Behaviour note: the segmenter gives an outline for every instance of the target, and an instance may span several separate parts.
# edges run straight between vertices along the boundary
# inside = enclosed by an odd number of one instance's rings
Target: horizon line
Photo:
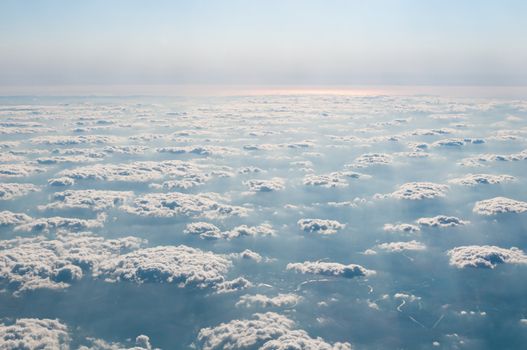
[[[4,98],[13,97],[149,97],[195,97],[231,96],[294,95],[340,95],[344,96],[417,95],[435,95],[457,97],[498,97],[527,98],[527,85],[496,85],[422,84],[366,84],[346,85],[342,84],[326,85],[322,84],[304,85],[292,85],[262,84],[258,85],[228,84],[66,84],[62,85],[28,85],[0,86],[0,97]]]

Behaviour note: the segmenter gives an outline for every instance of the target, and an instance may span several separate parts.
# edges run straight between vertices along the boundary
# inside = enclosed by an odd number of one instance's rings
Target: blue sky
[[[527,4],[523,1],[323,1],[319,0],[217,1],[19,1],[3,0],[0,4],[0,85],[121,84],[218,84],[289,85],[420,84],[443,85],[527,85],[527,46],[523,43],[527,33]]]

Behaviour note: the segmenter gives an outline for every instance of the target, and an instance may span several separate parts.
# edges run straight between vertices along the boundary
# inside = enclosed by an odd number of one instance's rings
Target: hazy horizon
[[[527,47],[522,41],[527,35],[527,2],[516,0],[503,2],[487,1],[426,1],[408,0],[386,1],[299,0],[241,1],[104,1],[31,0],[25,1],[4,0],[0,5],[0,50],[6,54],[0,55],[0,86],[36,85],[173,84],[298,85],[527,85],[527,71],[523,68],[527,58]]]

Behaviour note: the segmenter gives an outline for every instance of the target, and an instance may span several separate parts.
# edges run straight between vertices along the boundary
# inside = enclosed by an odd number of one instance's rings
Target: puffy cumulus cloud
[[[258,253],[248,249],[245,249],[245,250],[239,253],[233,253],[229,254],[230,257],[234,259],[241,259],[250,260],[254,261],[258,263],[262,261],[263,257]],[[268,258],[266,258],[266,262],[267,261],[271,260]]]
[[[422,226],[431,227],[438,227],[442,228],[459,226],[469,224],[471,221],[466,221],[456,217],[450,216],[441,215],[433,217],[425,217],[417,219],[417,223]]]
[[[144,146],[130,145],[125,146],[115,145],[111,145],[103,148],[102,152],[109,154],[120,154],[133,155],[144,154],[149,148]]]
[[[451,128],[439,128],[435,129],[417,129],[406,134],[413,136],[435,136],[456,133],[456,130]]]
[[[40,173],[44,172],[46,170],[32,164],[24,163],[17,163],[13,164],[9,164],[3,164],[0,168],[0,177],[14,178],[21,177],[26,177]]]
[[[300,219],[297,223],[298,227],[305,232],[316,233],[320,234],[325,235],[335,234],[338,230],[345,228],[345,224],[341,224],[341,223],[335,220],[315,219],[306,218],[304,219]]]
[[[245,295],[241,296],[239,300],[236,304],[237,307],[244,306],[248,308],[256,306],[257,307],[267,308],[268,307],[276,307],[274,308],[283,307],[290,308],[296,306],[302,299],[302,297],[296,294],[289,293],[285,294],[280,293],[277,296],[271,297],[261,294],[249,295]]]
[[[187,194],[175,192],[169,193],[152,193],[136,198],[131,205],[124,205],[120,207],[123,211],[140,216],[159,217],[163,217],[167,218],[181,216],[197,217],[216,218],[222,218],[232,216],[244,216],[248,214],[248,209],[238,206],[234,206],[224,203],[226,199],[216,193]]]
[[[31,143],[39,145],[57,145],[61,146],[68,145],[93,144],[98,144],[117,143],[123,140],[122,138],[116,136],[100,135],[90,135],[68,136],[62,136],[54,135],[52,136],[41,136],[35,137],[30,140]]]
[[[0,212],[0,226],[1,226],[21,225],[33,219],[29,216],[23,213],[16,213],[9,211],[4,211]]]
[[[409,182],[411,183],[406,183],[400,186],[399,189],[391,193],[389,196],[397,199],[416,200],[431,199],[439,197],[444,197],[449,186],[430,182]]]
[[[162,140],[167,139],[169,135],[165,134],[149,133],[141,133],[133,135],[132,135],[128,137],[129,140],[146,142],[150,142],[156,140]]]
[[[377,245],[377,248],[383,250],[390,252],[414,251],[422,251],[426,249],[425,245],[415,240],[411,240],[413,241],[381,243]]]
[[[247,166],[245,167],[239,168],[237,172],[239,174],[244,174],[261,173],[266,171],[262,169],[257,167],[251,166]]]
[[[228,147],[207,145],[205,146],[191,146],[173,147],[169,147],[157,148],[156,151],[160,153],[185,154],[190,154],[202,156],[223,156],[238,155],[242,153],[236,148]]]
[[[243,149],[249,151],[269,151],[278,149],[282,146],[281,145],[275,144],[249,144],[243,146]]]
[[[311,161],[307,160],[303,160],[299,161],[293,161],[289,163],[292,168],[296,168],[305,171],[312,171],[312,169],[314,166],[314,165]]]
[[[516,153],[504,155],[494,154],[480,154],[476,156],[472,157],[465,158],[460,161],[460,164],[464,166],[468,166],[472,167],[477,166],[482,166],[488,163],[493,162],[501,162],[518,161],[527,160],[527,150],[523,150],[523,151]]]
[[[0,347],[5,350],[28,349],[49,349],[66,350],[70,349],[70,336],[68,332],[68,327],[64,324],[57,320],[49,319],[25,318],[17,319],[13,324],[0,323]]]
[[[303,180],[303,184],[307,186],[318,186],[327,188],[338,187],[346,187],[349,185],[346,178],[351,178],[355,179],[360,178],[366,178],[370,176],[351,171],[340,171],[326,174],[318,175],[310,174],[305,176]]]
[[[20,145],[20,142],[18,141],[0,141],[0,149],[11,149],[16,147]]]
[[[515,181],[516,179],[515,177],[508,175],[479,174],[467,174],[465,176],[449,180],[449,183],[456,184],[456,185],[473,186],[483,184],[497,184]]]
[[[238,277],[238,278],[232,280],[226,281],[219,283],[215,286],[218,294],[229,293],[244,290],[253,287],[252,283],[246,279],[242,277]]]
[[[315,338],[310,337],[306,331],[302,330],[294,330],[283,335],[276,339],[271,340],[265,343],[260,349],[263,350],[284,350],[295,349],[318,350],[351,350],[351,344],[347,342],[342,343],[338,342],[331,344],[325,341],[324,339],[319,337]]]
[[[515,247],[509,249],[486,245],[481,246],[475,245],[471,245],[469,246],[462,246],[451,249],[447,253],[450,259],[450,265],[460,268],[472,267],[477,268],[494,268],[499,264],[505,263],[512,264],[527,264],[527,255],[521,250]]]
[[[367,269],[360,265],[354,264],[345,265],[340,263],[316,261],[306,261],[302,263],[288,263],[286,269],[291,270],[304,274],[311,274],[349,278],[368,276],[375,274],[375,271]]]
[[[482,215],[493,215],[505,213],[522,213],[527,211],[527,202],[519,201],[504,197],[497,197],[490,199],[476,202],[473,208],[473,212]]]
[[[275,230],[273,228],[270,224],[260,224],[262,225],[254,226],[241,225],[227,231],[221,233],[221,237],[227,239],[231,239],[244,236],[272,236],[276,234]]]
[[[32,184],[26,183],[0,183],[0,200],[8,200],[27,195],[32,192],[40,191],[40,187]]]
[[[97,159],[102,159],[106,157],[108,152],[104,151],[108,148],[102,148],[104,149],[98,148],[56,148],[51,151],[51,154],[61,156],[82,156]],[[114,149],[114,146],[109,146],[108,149]]]
[[[450,139],[445,139],[439,140],[433,143],[432,144],[433,147],[459,147],[463,146],[467,144],[481,144],[485,143],[485,140],[480,138],[448,138]]]
[[[303,184],[307,186],[318,186],[327,188],[338,187],[347,187],[348,183],[342,175],[338,172],[332,172],[334,173],[319,175],[315,175],[311,174],[304,177]]]
[[[91,219],[69,218],[62,217],[34,218],[30,218],[24,222],[17,225],[16,224],[15,231],[34,232],[48,232],[51,230],[62,229],[75,232],[103,227],[107,216],[101,213],[96,220]]]
[[[71,156],[58,156],[44,157],[40,157],[35,160],[38,164],[43,165],[52,165],[66,163],[84,163],[98,161],[98,159],[96,158],[87,157],[82,155],[73,155]]]
[[[48,184],[49,186],[62,187],[69,186],[73,186],[75,183],[74,179],[67,177],[59,177],[57,178],[53,178],[48,180]]]
[[[315,143],[311,140],[304,140],[302,141],[294,142],[281,145],[289,148],[296,149],[300,149],[311,148],[315,146]]]
[[[14,323],[0,323],[0,348],[6,350],[31,349],[45,349],[70,350],[72,336],[71,336],[69,327],[65,324],[58,320],[49,319],[27,318],[16,319]],[[90,345],[82,345],[77,349],[82,350],[153,350],[149,337],[144,335],[139,335],[135,340],[136,345],[131,348],[120,343],[109,343],[101,339],[90,338],[82,339],[78,339],[83,343],[87,343]]]
[[[113,282],[120,281],[129,281],[137,283],[175,283],[182,287],[189,286],[194,286],[201,288],[216,286],[224,281],[224,276],[232,265],[231,261],[223,256],[182,245],[178,246],[161,246],[136,250],[127,254],[116,256],[101,262],[97,271],[97,275]]]
[[[17,162],[24,161],[25,159],[24,157],[10,153],[2,152],[0,152],[0,163],[4,163]]]
[[[93,338],[87,338],[86,341],[90,345],[83,345],[78,348],[80,350],[160,350],[160,349],[152,347],[149,336],[144,335],[140,335],[135,338],[135,346],[129,347],[121,343],[111,342],[111,343],[101,339]]]
[[[198,235],[204,239],[228,239],[228,240],[240,237],[248,236],[252,237],[259,236],[270,236],[275,235],[276,232],[270,224],[264,224],[256,226],[241,225],[233,228],[233,229],[222,232],[219,228],[212,224],[204,222],[195,222],[187,225],[183,233]]]
[[[97,164],[65,170],[58,174],[62,177],[68,177],[77,180],[94,180],[128,182],[147,182],[156,180],[160,180],[166,177],[173,178],[179,177],[184,178],[199,175],[203,176],[203,171],[201,167],[195,164],[188,162],[175,160],[157,162],[153,161],[136,162],[117,164]]]
[[[369,154],[364,154],[356,158],[352,166],[359,167],[366,167],[374,165],[386,165],[392,163],[393,159],[391,155],[383,153],[367,153]]]
[[[52,197],[54,201],[45,205],[39,206],[39,210],[58,209],[73,209],[71,208],[88,209],[98,211],[109,209],[121,204],[133,196],[133,192],[127,191],[91,190],[70,190],[56,193]]]
[[[5,281],[10,289],[16,294],[24,291],[38,289],[60,289],[67,288],[73,282],[82,278],[86,272],[96,273],[100,263],[126,251],[139,248],[144,242],[140,238],[128,237],[107,240],[101,237],[86,233],[82,234],[59,233],[55,239],[49,240],[41,236],[29,238],[17,238],[0,242],[0,279]]]
[[[196,187],[204,184],[212,178],[207,174],[190,174],[181,179],[164,181],[163,183],[159,184],[154,183],[149,185],[150,187],[155,189],[162,190],[171,191],[179,189],[188,189]]]
[[[187,224],[184,233],[188,234],[197,235],[204,239],[216,239],[221,238],[221,231],[218,227],[213,224],[205,222],[195,222]]]
[[[24,127],[20,127],[8,126],[10,127],[2,126],[0,124],[0,134],[7,135],[28,134],[35,134],[41,132],[48,132],[53,130],[46,128]]]
[[[282,315],[272,312],[254,314],[252,319],[246,320],[233,320],[227,323],[222,323],[216,327],[204,328],[199,331],[197,339],[198,344],[198,348],[205,350],[226,349],[232,350],[239,349],[281,350],[292,349],[317,350],[351,350],[351,344],[337,342],[333,344],[327,343],[321,337],[314,338],[310,337],[304,330],[298,330],[294,329],[295,323],[294,321]]]
[[[276,177],[268,180],[259,179],[255,179],[249,180],[243,183],[249,188],[250,191],[255,192],[270,192],[283,190],[285,187],[285,180]]]
[[[416,233],[420,231],[420,229],[417,225],[403,223],[399,224],[388,224],[390,223],[383,225],[383,230],[387,232],[391,232],[412,233]]]

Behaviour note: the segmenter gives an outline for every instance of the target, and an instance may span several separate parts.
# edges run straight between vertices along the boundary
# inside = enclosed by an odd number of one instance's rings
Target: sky
[[[527,85],[527,46],[523,41],[527,35],[527,3],[523,1],[419,1],[415,0],[369,1],[312,0],[222,1],[199,0],[195,1],[129,1],[2,0],[0,7],[0,86],[111,84],[231,84],[312,86],[317,85]]]

